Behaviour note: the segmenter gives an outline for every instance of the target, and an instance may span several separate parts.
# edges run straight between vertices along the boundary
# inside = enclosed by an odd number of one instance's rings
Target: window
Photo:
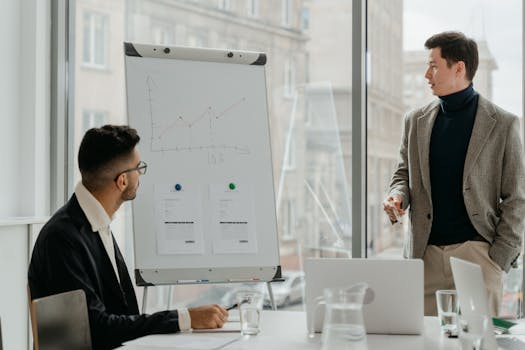
[[[285,222],[285,230],[283,233],[282,239],[285,240],[291,240],[295,238],[295,205],[293,200],[290,199],[286,201],[285,216],[286,216],[284,220]]]
[[[301,17],[302,27],[304,30],[308,30],[310,25],[310,12],[309,8],[304,7],[301,13]]]
[[[202,29],[188,29],[187,32],[186,40],[185,41],[185,45],[193,47],[205,47],[207,44],[208,39],[207,38],[207,34],[206,30]]]
[[[225,11],[229,11],[230,9],[230,0],[218,0],[218,8]]]
[[[259,16],[259,0],[247,0],[248,10],[248,14],[250,17],[254,17],[254,18]]]
[[[281,22],[283,26],[287,27],[291,26],[291,0],[282,0],[282,5]]]
[[[95,127],[100,127],[106,124],[107,117],[105,112],[88,110],[84,110],[86,111],[83,111],[83,126],[82,128],[84,133],[88,130]]]
[[[292,136],[289,141],[289,146],[287,150],[286,152],[285,150],[285,170],[291,170],[295,169],[296,165],[296,149],[295,140],[293,136]]]
[[[295,66],[293,60],[294,59],[288,59],[284,67],[284,95],[288,97],[294,96],[293,95],[295,91]]]
[[[151,26],[152,43],[156,44],[165,45],[174,45],[175,43],[174,25],[172,25],[158,21],[154,21]]]
[[[82,56],[84,65],[92,67],[103,68],[107,67],[107,56],[108,34],[108,20],[106,15],[89,12],[83,13],[83,52]]]
[[[352,249],[350,191],[352,167],[351,95],[352,91],[352,1],[344,0],[329,1],[283,0],[275,6],[256,0],[246,0],[247,10],[226,19],[224,11],[231,11],[231,1],[187,0],[158,1],[142,0],[139,5],[123,0],[76,0],[75,29],[71,44],[77,53],[71,63],[75,68],[71,87],[74,110],[69,117],[74,156],[87,124],[98,124],[100,110],[105,112],[104,123],[126,123],[124,76],[123,64],[117,63],[110,72],[80,69],[86,66],[104,68],[111,62],[121,62],[122,47],[108,43],[128,41],[148,41],[191,46],[216,47],[234,46],[239,49],[262,51],[268,53],[267,83],[277,207],[279,218],[281,262],[284,271],[300,269],[302,258],[313,256],[349,256]],[[522,54],[515,54],[522,51],[522,3],[518,0],[510,0],[507,7],[480,0],[435,2],[431,8],[419,0],[368,0],[367,5],[367,111],[367,157],[368,167],[367,210],[368,236],[364,238],[368,257],[401,257],[403,237],[408,227],[401,225],[391,226],[380,206],[396,163],[404,113],[432,99],[422,72],[425,60],[423,42],[431,34],[442,30],[459,29],[479,40],[481,61],[474,87],[503,108],[522,116]],[[118,223],[113,228],[129,267],[133,269],[133,244],[131,236],[131,212],[128,202],[117,215]],[[521,270],[511,270],[506,283],[504,310],[515,309],[521,283]],[[177,288],[177,302],[198,304],[200,300],[195,288]],[[73,155],[69,163],[72,183],[78,182],[76,159]],[[509,24],[504,32],[497,26],[503,19]],[[288,147],[295,155],[287,158],[284,154]],[[293,158],[294,171],[287,171]]]

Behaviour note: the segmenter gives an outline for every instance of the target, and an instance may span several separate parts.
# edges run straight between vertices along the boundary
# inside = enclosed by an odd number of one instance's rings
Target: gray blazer
[[[521,252],[525,215],[525,178],[524,155],[520,134],[520,124],[517,117],[503,110],[483,97],[479,96],[478,108],[465,161],[463,175],[463,196],[468,215],[476,231],[490,243],[489,255],[504,271],[508,271]],[[389,195],[401,194],[403,209],[409,207],[410,229],[409,240],[405,242],[404,255],[409,258],[422,258],[425,252],[432,225],[433,214],[429,166],[429,150],[432,129],[439,110],[439,100],[435,100],[422,108],[409,112],[404,119],[404,126],[398,164],[391,181]]]

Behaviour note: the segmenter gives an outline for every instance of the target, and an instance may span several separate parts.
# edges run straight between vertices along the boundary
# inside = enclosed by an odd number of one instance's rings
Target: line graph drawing
[[[164,152],[168,151],[179,152],[187,152],[208,151],[208,163],[213,164],[223,163],[225,159],[225,152],[232,152],[238,155],[249,155],[251,151],[249,146],[229,142],[235,142],[225,134],[225,128],[235,124],[234,118],[238,118],[248,99],[244,96],[236,98],[219,106],[211,104],[198,109],[194,112],[177,111],[177,107],[167,109],[165,103],[175,104],[168,101],[159,101],[157,95],[158,85],[151,76],[147,76],[145,84],[147,107],[151,125],[150,151],[155,152]],[[164,102],[164,110],[175,110],[174,114],[158,113],[157,106]]]

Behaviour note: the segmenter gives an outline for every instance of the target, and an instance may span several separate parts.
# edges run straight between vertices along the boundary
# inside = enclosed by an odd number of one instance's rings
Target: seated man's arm
[[[115,347],[126,341],[150,334],[172,333],[179,331],[179,319],[177,311],[164,311],[151,314],[117,314],[108,312],[107,308],[100,294],[100,289],[109,287],[99,285],[102,278],[96,269],[96,265],[83,241],[74,238],[70,233],[50,235],[44,244],[46,255],[46,274],[49,278],[48,284],[52,290],[53,294],[76,289],[83,289],[86,293],[93,348],[110,348]],[[203,314],[213,320],[206,324],[209,328],[222,327],[220,321],[222,313],[217,307],[208,306],[195,315]]]

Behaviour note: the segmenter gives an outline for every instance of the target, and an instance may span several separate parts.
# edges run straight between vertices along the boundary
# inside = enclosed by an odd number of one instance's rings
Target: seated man
[[[124,126],[107,125],[100,128],[94,128],[87,131],[80,145],[78,160],[82,181],[75,187],[75,192],[68,202],[54,214],[41,231],[34,248],[28,272],[29,285],[32,299],[82,288],[86,293],[93,349],[110,349],[118,346],[123,342],[149,334],[176,332],[193,328],[221,328],[227,319],[228,312],[218,305],[159,312],[149,315],[139,313],[135,292],[125,262],[109,227],[114,214],[124,201],[134,199],[139,185],[139,176],[145,173],[147,165],[141,161],[136,146],[140,139],[135,129]]]

